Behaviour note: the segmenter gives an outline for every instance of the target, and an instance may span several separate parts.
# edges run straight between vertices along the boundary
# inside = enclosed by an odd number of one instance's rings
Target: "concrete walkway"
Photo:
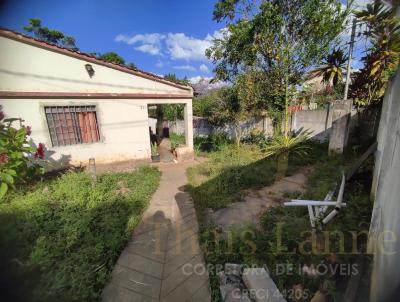
[[[179,164],[160,164],[160,169],[162,173],[160,186],[152,198],[149,206],[145,213],[141,222],[136,228],[130,242],[122,253],[112,273],[111,281],[104,290],[102,296],[102,301],[169,301],[173,302],[188,301],[206,302],[211,300],[208,275],[205,271],[204,260],[198,244],[198,227],[195,210],[191,199],[188,193],[184,192],[184,187],[187,182],[185,172],[190,163],[181,163]]]

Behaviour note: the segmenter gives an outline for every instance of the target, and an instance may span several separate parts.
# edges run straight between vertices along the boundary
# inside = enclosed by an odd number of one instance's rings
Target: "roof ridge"
[[[182,89],[189,90],[193,89],[190,85],[186,85],[175,82],[149,72],[144,71],[137,68],[132,68],[125,65],[113,63],[106,61],[95,56],[78,50],[60,46],[59,45],[47,42],[19,32],[2,27],[0,27],[0,36],[7,37],[22,42],[31,43],[38,46],[41,46],[49,50],[57,50],[63,54],[71,55],[77,58],[89,61],[124,72],[130,73],[134,75],[140,76]]]

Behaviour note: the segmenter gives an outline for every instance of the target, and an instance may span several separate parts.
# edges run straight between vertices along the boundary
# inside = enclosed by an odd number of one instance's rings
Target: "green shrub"
[[[224,146],[231,144],[232,142],[225,133],[219,133],[215,132],[217,133],[212,133],[207,136],[203,137],[204,136],[195,136],[194,139],[194,147],[196,152],[212,152],[219,151],[223,145]]]
[[[179,134],[172,132],[171,134],[170,132],[170,137],[171,149],[173,150],[182,145],[185,145],[185,136],[181,134]]]
[[[266,135],[259,130],[255,129],[249,133],[246,137],[245,135],[241,140],[242,143],[247,144],[253,145],[257,145],[261,148],[265,148],[270,140],[270,138],[266,137]]]
[[[68,173],[55,180],[37,184],[33,189],[8,195],[0,206],[0,253],[2,273],[6,276],[15,300],[50,301],[93,301],[99,298],[102,290],[108,281],[110,273],[119,255],[126,244],[133,229],[140,220],[141,216],[158,184],[160,174],[156,169],[144,167],[130,173],[119,173],[99,175],[96,186],[92,188],[90,177],[84,173]]]
[[[4,197],[10,187],[14,188],[15,184],[23,182],[33,177],[43,171],[44,145],[40,143],[37,149],[32,146],[28,141],[28,138],[31,132],[31,128],[29,126],[25,127],[22,119],[16,118],[3,119],[5,115],[0,110],[0,199]],[[14,123],[19,123],[18,127],[14,127]]]

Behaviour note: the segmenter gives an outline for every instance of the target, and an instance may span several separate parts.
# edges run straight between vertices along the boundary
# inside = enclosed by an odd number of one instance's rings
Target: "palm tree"
[[[265,148],[264,147],[265,156],[277,156],[277,171],[276,178],[279,179],[284,178],[288,169],[289,156],[290,154],[302,157],[307,155],[311,147],[305,143],[309,138],[310,131],[305,131],[298,134],[289,134],[285,136],[279,135],[280,136],[275,136],[270,140]]]
[[[347,60],[347,56],[344,53],[342,49],[338,48],[333,50],[326,58],[324,64],[318,68],[310,72],[310,78],[322,77],[322,82],[330,86],[336,87],[338,83],[342,81],[345,68],[345,64]]]
[[[352,96],[358,106],[363,106],[382,99],[388,79],[396,70],[398,66],[400,57],[400,24],[399,19],[396,15],[395,5],[391,7],[385,4],[380,0],[375,0],[372,4],[368,4],[365,10],[353,12],[360,23],[366,24],[366,30],[363,34],[371,43],[371,47],[367,50],[366,54],[362,59],[364,66],[359,72],[355,74],[352,87]]]

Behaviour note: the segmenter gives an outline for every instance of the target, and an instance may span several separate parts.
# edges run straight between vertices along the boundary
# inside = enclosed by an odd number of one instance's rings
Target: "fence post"
[[[96,169],[95,158],[90,158],[89,161],[89,172],[91,176],[92,184],[93,188],[94,187],[97,181]]]
[[[347,143],[348,134],[350,123],[351,112],[352,104],[352,100],[345,101],[341,101],[334,104],[332,110],[332,127],[330,135],[329,146],[329,154],[337,153],[342,154]]]

